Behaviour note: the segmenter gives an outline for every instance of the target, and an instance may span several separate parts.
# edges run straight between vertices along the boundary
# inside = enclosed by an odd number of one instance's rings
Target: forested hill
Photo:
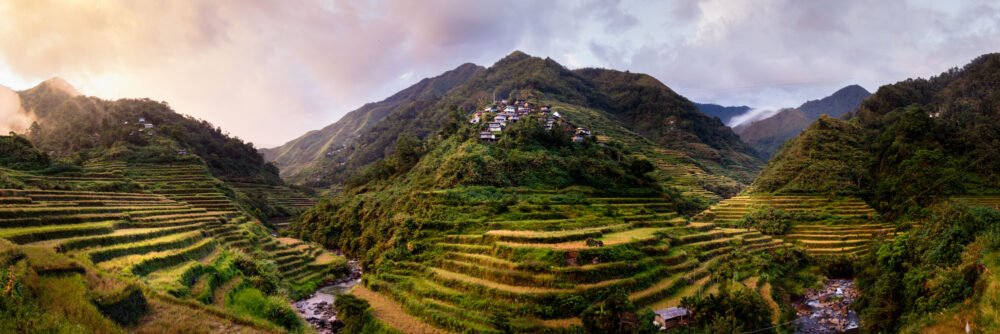
[[[625,143],[627,147],[665,156],[660,162],[673,165],[701,163],[698,171],[721,176],[708,187],[729,194],[737,192],[755,176],[763,163],[752,156],[752,151],[721,123],[700,113],[692,103],[649,76],[606,70],[591,69],[572,71],[552,60],[535,57],[516,51],[475,75],[437,100],[422,100],[407,104],[394,110],[344,148],[322,157],[319,161],[289,177],[289,181],[318,186],[342,184],[357,170],[393,153],[398,139],[403,135],[423,140],[438,135],[442,126],[455,117],[468,119],[472,113],[497,99],[525,100],[536,105],[549,105],[575,125],[590,128],[602,135]],[[632,91],[645,93],[636,96]]]
[[[779,191],[796,192],[827,191],[858,194],[889,217],[903,216],[936,200],[964,194],[996,194],[1000,189],[1000,115],[1000,54],[986,54],[960,69],[954,68],[929,79],[910,79],[883,87],[864,101],[854,117],[845,122],[829,119],[813,125],[791,143],[786,145],[768,165],[751,187],[754,191],[769,192]],[[826,178],[820,178],[819,166],[831,170],[822,173]]]
[[[80,164],[89,160],[113,160],[133,162],[167,162],[176,160],[182,150],[199,156],[216,176],[231,180],[262,182],[276,184],[281,182],[277,175],[277,168],[265,161],[252,144],[231,136],[206,121],[177,113],[167,104],[146,99],[122,99],[113,101],[79,95],[66,81],[56,78],[44,82],[33,88],[19,92],[22,106],[26,112],[37,117],[27,134],[30,140],[40,149],[56,157]]]
[[[467,81],[471,77],[485,69],[472,63],[467,63],[433,78],[427,78],[379,102],[368,103],[346,115],[338,121],[319,130],[311,131],[289,142],[277,147],[260,149],[261,153],[270,161],[274,161],[279,167],[283,177],[296,175],[311,164],[318,163],[326,156],[340,149],[395,110],[417,101],[434,100]]]

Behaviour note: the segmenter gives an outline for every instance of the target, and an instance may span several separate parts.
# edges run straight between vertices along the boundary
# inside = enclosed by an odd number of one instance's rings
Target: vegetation
[[[861,258],[857,283],[862,292],[856,306],[868,331],[896,331],[901,324],[913,323],[922,318],[965,301],[970,298],[992,298],[982,295],[984,260],[1000,251],[1000,211],[991,208],[979,207],[972,208],[954,202],[937,209],[920,222],[921,226],[898,236],[891,242],[882,243],[874,253]]]
[[[9,136],[0,136],[0,166],[20,170],[31,170],[42,169],[48,167],[50,162],[48,155],[40,151],[26,138],[12,132]]]

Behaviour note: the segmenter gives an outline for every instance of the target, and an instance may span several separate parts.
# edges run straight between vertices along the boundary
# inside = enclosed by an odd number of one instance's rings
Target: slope
[[[785,141],[796,136],[812,122],[800,109],[783,109],[775,115],[765,119],[751,122],[750,124],[736,126],[734,130],[739,136],[762,155],[767,158],[774,155]]]
[[[416,101],[437,99],[484,69],[471,63],[467,63],[433,78],[427,78],[381,101],[367,104],[347,114],[338,121],[319,130],[311,131],[298,138],[275,148],[263,148],[259,150],[268,161],[274,161],[281,170],[281,176],[286,177],[294,175],[311,164],[344,147],[352,140],[384,118],[394,110]]]

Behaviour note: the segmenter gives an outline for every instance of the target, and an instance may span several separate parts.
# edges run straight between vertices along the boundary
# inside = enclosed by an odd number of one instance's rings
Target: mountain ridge
[[[342,148],[355,138],[381,120],[394,110],[407,104],[422,100],[433,99],[449,91],[483,69],[482,67],[471,63],[466,63],[437,76],[423,79],[381,101],[368,103],[348,113],[337,121],[317,130],[312,130],[303,135],[284,144],[273,148],[263,148],[259,150],[268,161],[274,161],[280,168],[282,176],[287,177],[294,175],[325,155]]]

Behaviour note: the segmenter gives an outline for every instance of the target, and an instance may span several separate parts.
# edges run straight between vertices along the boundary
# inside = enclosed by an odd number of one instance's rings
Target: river
[[[794,321],[797,326],[796,333],[809,334],[857,333],[860,322],[859,318],[855,311],[849,309],[849,305],[858,297],[859,293],[852,279],[830,279],[825,283],[823,288],[818,290],[809,289],[802,300],[794,303],[798,318]]]
[[[336,319],[336,311],[334,307],[334,303],[338,295],[344,294],[361,281],[361,271],[356,260],[351,260],[349,263],[351,268],[351,272],[348,276],[328,284],[322,286],[314,293],[310,297],[294,302],[293,307],[299,315],[301,317],[321,334],[336,333],[343,325]]]

